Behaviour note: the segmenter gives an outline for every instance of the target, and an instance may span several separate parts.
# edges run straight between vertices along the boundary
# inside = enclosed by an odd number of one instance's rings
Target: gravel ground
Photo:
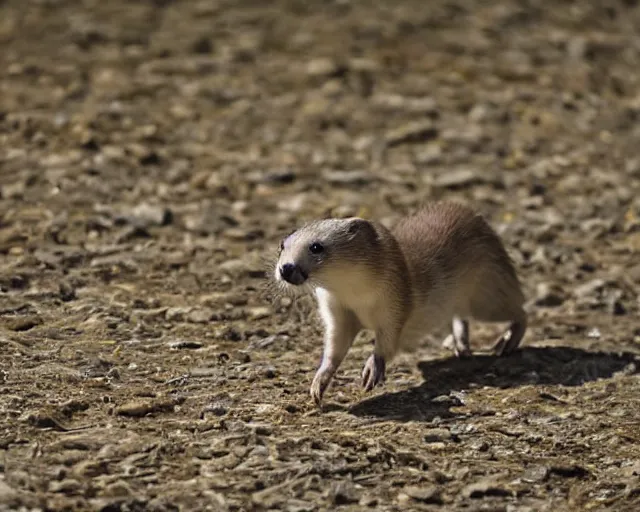
[[[640,329],[637,322],[640,288],[640,122],[640,8],[636,1],[450,0],[380,2],[348,1],[3,0],[0,9],[0,510],[90,511],[401,510],[529,511],[640,510]],[[281,237],[308,219],[359,214],[391,223],[424,201],[440,197],[473,204],[503,236],[524,283],[531,324],[522,349],[506,359],[480,355],[462,362],[440,347],[438,332],[416,354],[402,356],[389,367],[386,385],[366,394],[358,379],[372,339],[364,334],[353,348],[318,410],[309,398],[309,387],[321,353],[321,327],[311,299],[274,296],[267,277]],[[495,326],[473,325],[473,348],[490,346],[496,334]]]

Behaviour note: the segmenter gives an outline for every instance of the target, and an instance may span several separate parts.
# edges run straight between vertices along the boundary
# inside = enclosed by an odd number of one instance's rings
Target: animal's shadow
[[[436,417],[445,418],[454,416],[449,408],[461,404],[455,396],[456,391],[467,390],[472,387],[485,387],[507,388],[533,384],[578,386],[586,382],[609,377],[623,370],[630,375],[640,372],[640,356],[630,353],[591,352],[576,348],[562,347],[525,347],[508,356],[476,355],[467,359],[449,358],[422,362],[418,365],[425,380],[421,385],[399,392],[382,394],[365,400],[351,407],[348,411],[354,415],[406,421],[430,421]]]

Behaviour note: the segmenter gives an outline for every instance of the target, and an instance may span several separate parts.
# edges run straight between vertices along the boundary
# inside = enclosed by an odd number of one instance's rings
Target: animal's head
[[[378,235],[374,227],[369,221],[356,217],[344,219],[327,219],[312,222],[295,231],[282,240],[274,277],[279,282],[288,287],[294,287],[306,284],[325,287],[339,286],[340,277],[345,272],[355,271],[359,265],[376,260],[375,250],[378,243]]]

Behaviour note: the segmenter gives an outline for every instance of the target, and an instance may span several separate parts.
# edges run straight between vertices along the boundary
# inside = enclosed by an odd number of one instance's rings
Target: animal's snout
[[[291,263],[285,263],[280,268],[280,274],[283,280],[291,284],[298,285],[302,284],[307,279],[307,275],[301,270],[299,266]]]

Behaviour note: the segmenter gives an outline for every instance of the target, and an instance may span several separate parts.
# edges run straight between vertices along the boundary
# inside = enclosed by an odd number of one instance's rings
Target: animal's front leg
[[[361,327],[359,322],[354,313],[334,303],[328,303],[321,306],[320,310],[325,326],[324,349],[321,363],[316,373],[311,386],[310,393],[316,404],[320,405],[323,395],[336,371],[339,367],[351,346],[356,335]]]

